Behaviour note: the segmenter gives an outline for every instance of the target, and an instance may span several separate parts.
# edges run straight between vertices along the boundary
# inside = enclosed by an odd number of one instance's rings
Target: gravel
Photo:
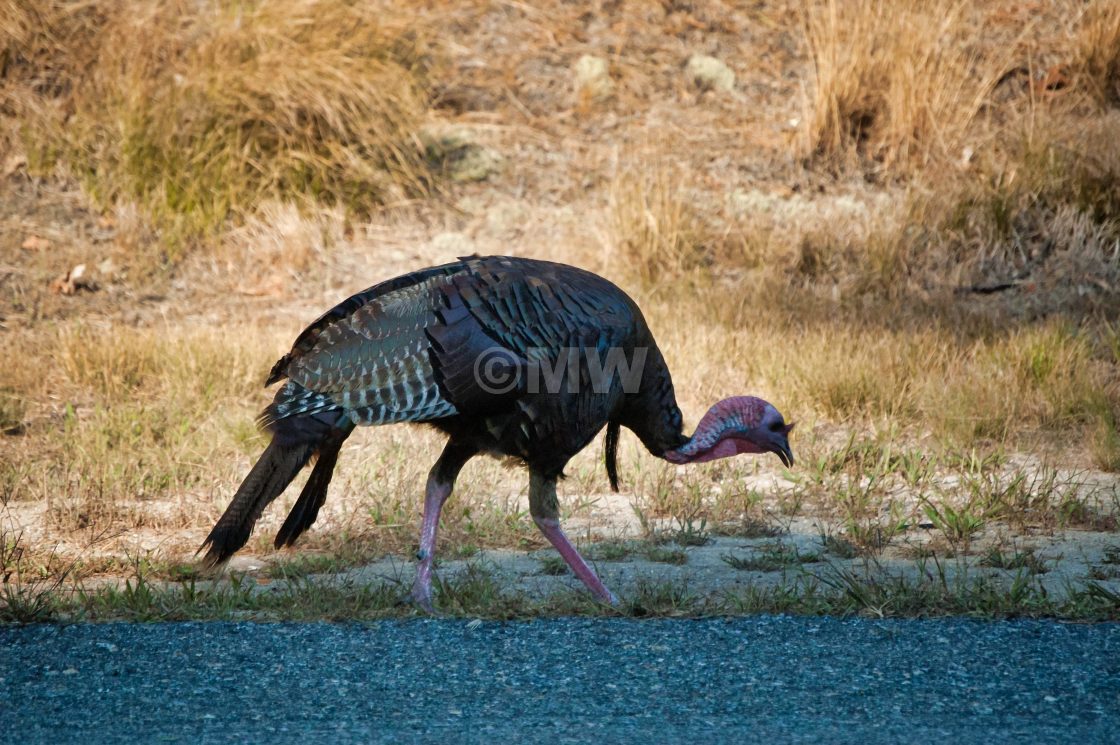
[[[0,627],[0,740],[7,742],[437,742],[678,742],[703,737],[712,742],[897,742],[901,741],[1008,742],[1111,742],[1120,728],[1120,624],[1078,625],[1042,621],[880,620],[764,616],[732,619],[685,620],[555,619],[508,623],[428,619],[355,624],[183,623]]]

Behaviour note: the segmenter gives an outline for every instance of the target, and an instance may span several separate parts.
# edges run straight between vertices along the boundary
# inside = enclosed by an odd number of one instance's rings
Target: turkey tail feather
[[[297,538],[315,522],[318,512],[326,500],[327,490],[331,480],[341,446],[353,429],[338,430],[320,449],[314,468],[299,497],[279,531],[273,544],[277,548],[293,545]]]
[[[267,505],[280,495],[316,452],[320,451],[326,443],[332,442],[345,421],[347,435],[352,427],[337,411],[320,411],[308,415],[286,418],[270,422],[268,427],[273,435],[271,442],[236,492],[230,504],[199,549],[208,549],[203,562],[212,566],[223,563],[246,543],[256,522]]]
[[[617,493],[619,491],[617,465],[617,450],[620,433],[620,424],[614,421],[608,422],[605,438],[605,463],[608,476],[612,490]]]
[[[229,558],[248,541],[254,525],[266,506],[280,495],[308,461],[315,450],[315,443],[284,443],[281,438],[275,437],[238,489],[232,501],[203,543],[199,550],[208,549],[203,562],[211,567],[220,564]]]

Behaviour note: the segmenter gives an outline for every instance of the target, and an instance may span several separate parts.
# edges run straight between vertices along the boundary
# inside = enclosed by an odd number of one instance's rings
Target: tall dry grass
[[[357,214],[424,194],[433,184],[416,131],[425,111],[425,76],[432,54],[424,35],[391,5],[304,0],[260,3],[149,3],[132,0],[104,0],[90,3],[17,3],[5,6],[3,21],[4,104],[20,116],[20,135],[33,167],[41,173],[59,167],[77,176],[97,203],[137,202],[165,233],[164,244],[213,233],[231,217],[244,217],[265,200],[337,205]]]
[[[805,35],[809,45],[813,76],[810,115],[805,123],[805,145],[808,155],[823,161],[844,161],[854,155],[886,167],[921,167],[938,158],[959,157],[965,137],[1010,57],[1002,53],[986,58],[980,52],[987,29],[969,16],[973,4],[951,0],[887,2],[883,0],[806,0],[802,10]]]
[[[28,362],[12,365],[12,395],[22,403],[25,436],[8,442],[0,455],[0,481],[9,484],[1,502],[46,499],[56,511],[65,505],[64,514],[81,515],[122,504],[180,493],[207,472],[206,464],[219,455],[222,462],[257,439],[252,423],[254,400],[262,403],[261,374],[264,342],[259,335],[243,333],[235,339],[206,330],[63,327],[54,333],[10,335],[8,341],[13,352]],[[50,347],[52,364],[45,367],[34,361],[42,346]]]
[[[1116,0],[1097,0],[1086,7],[1080,21],[1071,67],[1073,72],[1080,80],[1080,84],[1085,88],[1103,105],[1114,106],[1120,103],[1120,3]]]
[[[1120,153],[1111,145],[1120,117],[1113,110],[1083,117],[1067,110],[1038,107],[1004,128],[996,145],[981,152],[967,168],[935,178],[926,177],[918,188],[925,198],[915,202],[907,221],[913,226],[905,252],[910,269],[931,281],[964,288],[1013,288],[1018,311],[1030,314],[1106,312],[1120,302]]]
[[[764,294],[723,313],[719,324],[704,302],[673,306],[645,304],[650,324],[667,356],[682,405],[695,422],[713,400],[749,391],[772,401],[791,418],[806,422],[807,432],[817,424],[890,427],[916,438],[929,437],[949,447],[969,447],[982,442],[1029,450],[1053,439],[1091,443],[1094,466],[1108,468],[1117,454],[1108,439],[1120,408],[1120,364],[1105,329],[1089,321],[1078,327],[1065,321],[995,328],[984,319],[946,318],[898,305],[881,306],[878,322],[853,318],[853,312],[832,306],[809,306],[800,313]],[[711,292],[728,307],[735,301],[730,292],[716,286]]]
[[[687,180],[678,170],[665,163],[652,163],[638,161],[618,170],[611,184],[609,198],[610,231],[612,245],[628,265],[636,268],[640,279],[651,284],[667,279],[677,278],[711,264],[721,258],[721,237],[709,218],[684,189]]]

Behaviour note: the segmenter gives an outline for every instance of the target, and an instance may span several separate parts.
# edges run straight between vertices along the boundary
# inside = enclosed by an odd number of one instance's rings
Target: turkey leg
[[[530,489],[529,494],[530,512],[536,525],[555,548],[575,574],[588,588],[598,600],[611,605],[618,605],[618,600],[614,595],[601,581],[560,528],[558,503],[556,495],[556,478],[547,479],[535,472],[530,473]]]
[[[449,442],[430,472],[427,481],[419,548],[417,555],[419,562],[414,583],[409,598],[415,604],[427,613],[433,614],[431,578],[435,552],[439,519],[443,505],[452,493],[455,480],[462,467],[477,452],[472,449],[462,447]]]

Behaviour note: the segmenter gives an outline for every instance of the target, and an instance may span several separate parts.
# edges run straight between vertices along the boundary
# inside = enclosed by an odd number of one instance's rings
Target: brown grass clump
[[[804,3],[803,18],[814,78],[803,146],[813,165],[833,169],[856,165],[874,177],[888,171],[905,178],[915,194],[900,231],[854,248],[858,257],[888,256],[886,276],[912,278],[924,286],[959,289],[1023,286],[1033,293],[1020,304],[1034,314],[1083,305],[1097,308],[1117,301],[1120,259],[1113,247],[1120,234],[1120,167],[1114,147],[1116,116],[1106,108],[1113,99],[1120,44],[1120,5],[1110,1],[1090,4],[1055,4],[1037,18],[1017,9],[954,2],[840,3],[824,0]],[[861,272],[861,260],[828,263],[845,252],[826,241],[809,244],[802,263],[809,274]],[[898,281],[868,282],[858,284],[878,295],[899,289]],[[1085,107],[1090,97],[1106,107]]]
[[[1120,3],[1115,0],[1099,0],[1090,4],[1082,16],[1072,68],[1082,84],[1101,104],[1114,106],[1120,104]]]
[[[385,6],[312,0],[199,6],[194,3],[152,4],[122,0],[108,0],[75,9],[63,3],[9,8],[5,26],[15,29],[3,51],[12,74],[4,92],[9,106],[16,106],[24,120],[21,134],[32,165],[42,171],[61,164],[77,175],[98,204],[137,201],[173,241],[215,231],[230,217],[249,214],[267,198],[341,205],[358,214],[426,192],[431,183],[416,132],[424,110],[423,81],[427,50],[417,30],[399,27]]]
[[[887,167],[922,165],[936,157],[959,153],[964,135],[980,111],[985,97],[1002,71],[999,64],[981,59],[976,51],[987,29],[967,17],[970,4],[937,0],[932,2],[864,0],[843,3],[836,0],[806,0],[803,10],[804,27],[811,54],[814,84],[806,134],[808,152],[818,159],[843,161],[854,154]]]
[[[615,245],[630,266],[637,267],[641,280],[653,283],[661,278],[678,276],[711,263],[714,258],[716,236],[704,215],[680,190],[680,176],[667,167],[649,167],[637,165],[618,174],[612,184],[610,193],[611,225]]]
[[[1120,120],[1114,112],[1084,120],[1067,113],[1039,108],[1006,129],[1000,146],[987,151],[965,170],[929,181],[921,188],[930,197],[916,203],[908,219],[915,227],[906,250],[910,267],[916,272],[964,287],[987,288],[1005,286],[1022,288],[1022,307],[1036,313],[1048,313],[1060,308],[1105,307],[1120,301],[1120,157],[1111,143]]]

